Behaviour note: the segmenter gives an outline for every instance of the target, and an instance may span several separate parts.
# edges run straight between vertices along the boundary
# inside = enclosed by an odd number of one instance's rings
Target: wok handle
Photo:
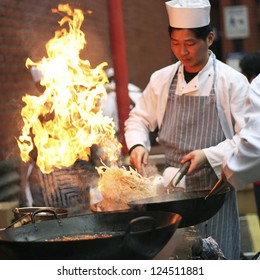
[[[211,196],[216,194],[223,190],[224,186],[225,187],[224,181],[221,177],[210,191],[205,197],[205,199],[206,199]]]
[[[40,213],[45,212],[43,213],[47,212],[52,213],[55,217],[58,221],[59,220],[58,216],[55,210],[51,209],[41,209],[37,210],[32,213],[31,214],[31,220],[33,225],[35,222],[35,218],[36,218],[35,216]]]
[[[130,221],[127,228],[126,232],[127,234],[133,232],[139,232],[138,229],[139,228],[138,224],[141,223],[142,225],[146,222],[148,222],[150,223],[149,227],[150,226],[149,230],[154,230],[156,227],[156,222],[154,218],[149,216],[140,216],[142,217],[138,217],[131,220]],[[134,230],[134,227],[138,228],[136,229],[138,230]],[[144,231],[143,226],[142,227],[142,231]]]

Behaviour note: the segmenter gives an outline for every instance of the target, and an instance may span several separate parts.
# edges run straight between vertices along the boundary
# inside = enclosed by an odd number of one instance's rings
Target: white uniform
[[[233,185],[241,188],[244,184],[254,182],[260,180],[260,112],[260,74],[252,81],[249,95],[250,105],[247,112],[245,117],[246,121],[246,125],[239,134],[241,139],[239,143],[225,159],[223,166],[224,172],[229,182]]]
[[[218,114],[223,131],[227,139],[216,146],[203,149],[210,164],[219,178],[221,175],[221,167],[225,155],[232,150],[235,145],[239,140],[239,136],[235,134],[240,132],[245,123],[244,116],[246,108],[246,99],[249,88],[249,84],[245,76],[217,59],[216,64],[216,80],[215,89]],[[135,145],[139,144],[143,145],[146,149],[150,150],[149,130],[154,131],[157,127],[161,127],[166,106],[171,82],[176,72],[180,65],[180,61],[153,73],[147,86],[135,107],[130,113],[129,117],[125,124],[125,132],[126,142],[129,149]],[[209,95],[213,82],[214,73],[213,64],[213,53],[211,53],[208,63],[190,83],[186,85],[182,65],[179,70],[176,94],[183,95],[182,94],[200,96]]]
[[[183,74],[183,66],[177,63],[154,73],[142,96],[137,103],[135,108],[131,111],[130,116],[126,123],[126,141],[129,148],[138,144],[143,144],[148,150],[150,147],[147,135],[149,129],[153,130],[158,124],[159,128],[159,139],[165,146],[166,166],[173,168],[180,167],[181,158],[187,153],[194,149],[203,149],[210,165],[205,166],[184,180],[187,191],[209,189],[217,182],[216,174],[219,178],[221,174],[221,167],[225,154],[231,150],[239,137],[235,134],[240,132],[245,123],[244,119],[245,107],[249,84],[244,76],[230,67],[215,59],[215,55],[212,52],[205,67],[187,84]],[[236,191],[232,188],[229,195],[219,212],[208,220],[196,226],[196,233],[202,237],[212,236],[216,240],[227,259],[239,259],[240,251],[240,235]]]

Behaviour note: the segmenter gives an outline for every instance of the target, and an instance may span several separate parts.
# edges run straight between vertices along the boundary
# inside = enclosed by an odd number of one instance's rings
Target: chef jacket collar
[[[213,83],[214,72],[213,61],[214,55],[209,49],[210,55],[207,63],[199,73],[187,84],[185,80],[184,73],[184,66],[181,64],[178,71],[178,75],[180,75],[182,79],[178,79],[178,83],[177,85],[178,91],[177,91],[179,95],[187,94],[190,95],[197,95],[197,93],[199,89],[199,79],[202,74],[209,78],[212,82]],[[209,92],[205,94],[209,96]],[[180,82],[181,80],[181,84],[179,84]]]

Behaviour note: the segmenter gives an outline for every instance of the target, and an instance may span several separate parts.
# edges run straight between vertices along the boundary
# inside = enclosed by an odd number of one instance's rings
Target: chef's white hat
[[[210,23],[210,4],[208,0],[174,0],[166,2],[166,7],[169,19],[169,23],[171,27],[180,28],[194,28],[206,26]]]

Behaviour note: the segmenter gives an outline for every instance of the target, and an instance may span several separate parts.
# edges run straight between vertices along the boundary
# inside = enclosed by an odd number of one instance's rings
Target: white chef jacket
[[[253,182],[260,181],[260,74],[252,81],[250,89],[249,98],[250,106],[249,106],[245,116],[246,124],[239,134],[240,138],[240,141],[232,151],[231,153],[226,156],[223,166],[223,170],[229,182],[233,185],[237,187],[241,187],[246,184]]]
[[[190,83],[186,84],[183,73],[183,67],[179,62],[161,69],[153,73],[147,86],[138,101],[134,109],[130,112],[129,117],[125,123],[125,136],[128,149],[138,144],[142,145],[149,151],[151,147],[149,139],[149,130],[154,131],[158,125],[159,129],[162,123],[164,114],[166,107],[170,84],[178,68],[179,70],[176,94],[203,95],[209,95],[211,90],[214,76],[213,61],[214,54],[211,52],[209,59],[206,65]],[[216,146],[203,149],[208,160],[218,177],[221,177],[221,167],[224,157],[235,145],[239,138],[236,134],[240,132],[245,123],[244,116],[246,108],[246,99],[249,88],[249,83],[244,75],[218,60],[216,62],[216,79],[215,88],[218,114],[225,136],[227,139]]]

